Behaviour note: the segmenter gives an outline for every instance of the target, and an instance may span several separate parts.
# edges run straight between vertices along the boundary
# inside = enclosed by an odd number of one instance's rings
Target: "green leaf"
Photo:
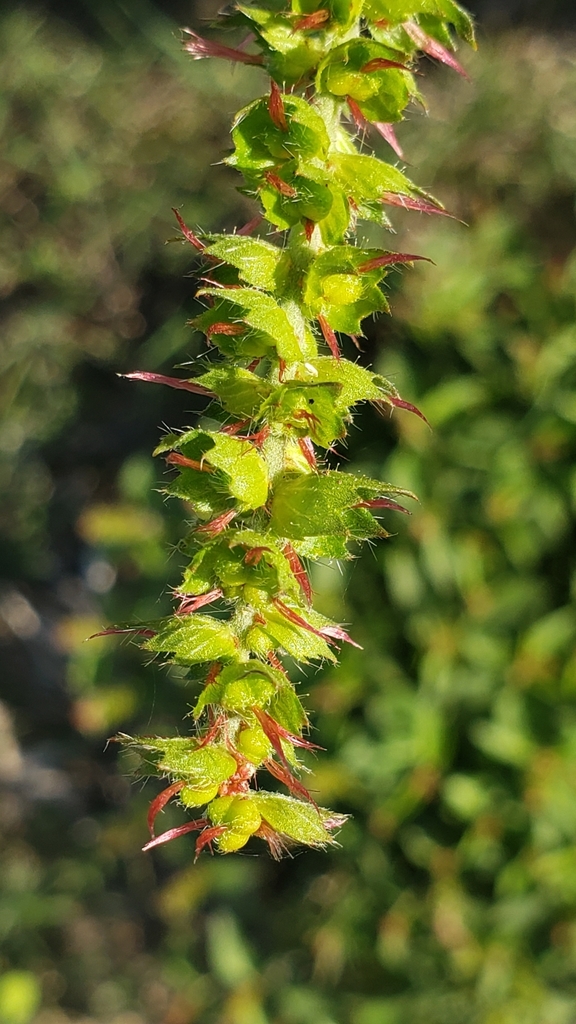
[[[195,382],[214,392],[227,412],[242,419],[256,417],[262,403],[273,392],[273,387],[269,383],[248,370],[229,364],[224,364],[216,367],[200,377],[195,378]]]
[[[336,660],[332,651],[324,639],[305,629],[291,622],[275,608],[268,608],[261,614],[265,621],[253,625],[247,630],[244,640],[247,647],[257,655],[265,657],[270,650],[280,648],[298,661],[305,662],[314,659],[326,659],[332,661]]]
[[[364,7],[364,15],[371,20],[378,21],[383,19],[397,25],[407,20],[432,17],[453,25],[458,35],[471,45],[475,47],[474,24],[472,19],[466,10],[453,0],[365,0]]]
[[[262,565],[263,569],[258,576],[255,572],[251,579],[253,585],[262,589],[262,584],[265,580],[266,566],[274,571],[278,587],[285,593],[299,595],[300,587],[295,577],[288,561],[276,538],[270,533],[261,533],[251,530],[237,530],[232,533],[230,539],[230,546],[240,546],[248,551],[262,548],[260,561],[251,567],[256,570]]]
[[[332,205],[328,214],[318,223],[324,245],[334,245],[342,243],[350,224],[351,215],[350,206],[343,190],[332,181],[329,186],[332,197]]]
[[[197,720],[201,715],[207,706],[212,705],[219,704],[221,700],[222,690],[222,685],[218,682],[212,682],[204,687],[193,709],[193,717]]]
[[[229,623],[195,613],[187,616],[168,618],[155,636],[146,640],[143,645],[145,649],[158,653],[171,654],[179,664],[192,665],[210,661],[231,659],[237,655],[237,639]]]
[[[241,664],[233,664],[226,667],[221,671],[216,681],[204,688],[194,709],[194,717],[198,718],[208,704],[217,704],[232,712],[244,715],[254,707],[265,708],[273,702],[277,693],[281,693],[287,684],[283,673],[264,663],[253,659]]]
[[[295,31],[293,20],[286,17],[284,4],[281,13],[268,9],[239,3],[238,8],[251,23],[251,28],[255,30],[267,46],[268,52],[267,62],[272,77],[280,84],[290,85],[300,81],[306,75],[316,67],[324,55],[324,43],[321,35]]]
[[[136,747],[148,755],[145,759],[148,768],[159,774],[166,773],[179,779],[184,779],[191,785],[199,788],[222,783],[235,773],[237,765],[235,760],[222,745],[212,744],[199,748],[195,739],[187,737],[164,738],[160,737],[130,737],[121,735],[119,739],[124,744]]]
[[[411,196],[424,194],[397,168],[380,160],[373,156],[365,155],[333,154],[331,158],[337,180],[347,194],[358,204],[368,201],[380,200],[384,193],[389,192]]]
[[[348,42],[331,50],[319,68],[316,88],[342,99],[352,98],[368,120],[388,122],[401,121],[404,109],[417,92],[413,77],[410,72],[395,68],[387,68],[364,71],[365,66],[376,60],[393,61],[400,63],[397,52],[382,44],[365,38],[360,38]]]
[[[236,235],[220,235],[205,251],[205,256],[214,256],[237,268],[241,279],[253,287],[274,293],[284,288],[287,266],[287,258],[279,248],[262,240]]]
[[[324,160],[328,151],[329,139],[324,121],[309,103],[293,95],[284,95],[283,101],[287,130],[283,130],[273,121],[268,108],[268,99],[264,97],[253,102],[239,112],[232,127],[232,136],[235,147],[234,153],[227,159],[227,163],[238,168],[249,177],[268,168],[275,168],[282,163],[294,160],[300,165],[314,159]]]
[[[346,538],[327,534],[300,539],[293,538],[293,545],[298,555],[302,558],[307,558],[313,561],[321,559],[342,560],[346,560],[352,557],[347,547]]]
[[[295,735],[299,735],[307,722],[306,714],[292,684],[285,680],[276,691],[267,709],[272,718],[279,724]]]
[[[370,401],[377,400],[382,397],[381,389],[378,384],[376,375],[357,364],[345,359],[337,360],[329,356],[323,356],[310,361],[317,374],[315,378],[320,383],[332,382],[341,385],[336,401],[336,409],[345,410],[362,401]]]
[[[339,472],[328,472],[321,475],[295,476],[285,478],[275,486],[272,504],[271,527],[281,536],[298,539],[326,534],[346,537],[349,533],[349,514],[352,507],[362,500],[382,494],[387,485]],[[381,530],[372,516],[373,530],[367,536],[377,536]]]
[[[211,543],[204,543],[185,572],[179,590],[183,594],[195,596],[203,594],[215,588],[221,589],[227,599],[244,598],[243,588],[247,587],[265,592],[270,599],[281,592],[298,597],[300,593],[300,586],[284,553],[273,535],[246,530],[231,529]],[[250,551],[256,551],[257,558],[249,559]]]
[[[362,11],[363,0],[292,0],[292,10],[296,13],[303,15],[309,15],[320,9],[327,9],[330,15],[331,29],[334,22],[338,23],[343,29],[348,28],[359,18]]]
[[[163,489],[167,495],[185,500],[191,504],[195,513],[200,519],[207,520],[229,510],[231,506],[227,477],[223,474],[213,474],[203,473],[187,468],[180,468],[177,477]]]
[[[288,427],[299,437],[311,437],[314,442],[326,448],[330,447],[334,441],[345,436],[346,432],[345,420],[339,404],[339,395],[342,387],[337,383],[317,383],[303,384],[297,381],[289,381],[277,388],[262,408],[262,414],[266,416],[269,422],[279,423]]]
[[[360,268],[374,258],[385,255],[381,249],[362,249],[343,245],[330,248],[318,256],[312,263],[306,276],[304,288],[304,300],[312,318],[322,316],[333,329],[352,334],[361,333],[361,321],[367,316],[390,309],[387,302],[377,283],[386,275],[386,267],[379,267],[363,272]]]
[[[268,494],[268,472],[266,463],[253,444],[247,441],[218,432],[191,430],[179,437],[173,447],[179,451],[186,457],[221,471],[221,475],[212,486],[221,490],[224,486],[243,511],[259,508],[266,503]],[[187,482],[191,477],[204,481],[212,476],[206,471],[184,468],[181,473]],[[171,484],[170,493],[174,493]]]
[[[380,498],[406,496],[414,499],[414,495],[409,491],[365,477],[332,471],[317,474],[294,476],[287,475],[275,486],[271,511],[271,528],[281,536],[296,540],[314,539],[314,543],[321,543],[320,538],[327,536],[363,539],[389,536],[382,528],[369,507],[359,507],[363,503]],[[338,553],[331,557],[343,557]]]
[[[230,550],[230,544],[226,534],[210,544],[204,544],[198,552],[184,574],[179,590],[183,594],[195,596],[203,594],[215,588],[221,588],[228,599],[240,596],[240,588],[251,581],[255,586],[254,568],[246,564],[242,552]],[[264,583],[261,572],[258,581]]]
[[[287,312],[272,297],[253,289],[241,288],[224,297],[220,289],[207,287],[198,294],[211,296],[215,299],[214,306],[193,321],[194,325],[205,331],[215,324],[222,322],[242,323],[247,327],[246,335],[233,337],[212,333],[211,340],[226,354],[236,355],[261,356],[275,349],[279,357],[289,364],[306,358],[317,353],[311,352],[310,331],[301,336],[295,329]]]
[[[297,842],[313,846],[323,846],[335,842],[323,822],[331,817],[330,812],[322,808],[318,810],[313,806],[285,795],[260,792],[255,794],[252,798],[262,817],[275,831]]]
[[[299,173],[295,161],[283,167],[275,177],[284,184],[280,187],[268,181],[261,184],[259,190],[259,197],[264,209],[266,218],[279,228],[285,230],[305,219],[320,223],[329,216],[334,202],[334,197],[329,176],[322,170],[317,170],[309,164],[305,166],[305,173]],[[291,194],[284,194],[281,189],[284,185],[291,190]]]

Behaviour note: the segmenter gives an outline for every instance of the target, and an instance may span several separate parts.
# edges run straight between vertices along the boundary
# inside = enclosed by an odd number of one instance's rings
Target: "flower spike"
[[[175,206],[173,211],[190,259],[199,262],[201,310],[189,325],[206,339],[201,372],[193,380],[137,369],[125,379],[160,384],[199,396],[198,421],[167,436],[156,450],[170,468],[163,490],[184,503],[189,522],[177,548],[184,562],[182,580],[173,588],[174,612],[156,622],[112,626],[95,635],[127,634],[137,639],[145,651],[188,670],[195,690],[189,735],[118,737],[143,751],[144,765],[167,783],[149,807],[147,852],[195,832],[195,859],[205,850],[222,854],[236,853],[254,836],[278,859],[297,844],[323,850],[347,817],[319,806],[301,779],[297,752],[323,749],[307,738],[308,717],[283,662],[336,661],[342,643],[362,649],[342,626],[314,610],[312,585],[305,566],[315,560],[352,558],[356,544],[389,536],[380,521],[384,512],[410,513],[399,500],[415,496],[402,487],[329,466],[328,453],[339,453],[360,402],[371,402],[381,411],[406,410],[427,421],[420,409],[401,398],[392,383],[341,353],[339,338],[347,335],[358,349],[366,320],[389,310],[385,279],[390,266],[431,262],[428,257],[370,246],[355,235],[358,221],[373,220],[379,231],[389,223],[383,207],[451,217],[440,202],[425,193],[397,167],[365,151],[371,125],[400,159],[403,155],[394,130],[417,91],[413,70],[422,52],[462,72],[454,56],[421,27],[448,41],[451,27],[446,18],[458,6],[458,29],[473,44],[472,26],[460,5],[411,0],[408,21],[405,5],[355,0],[294,0],[289,4],[260,0],[257,8],[242,4],[231,26],[250,20],[252,34],[235,48],[185,30],[184,50],[195,60],[213,57],[266,69],[263,94],[241,109],[232,126],[232,151],[225,162],[244,177],[243,193],[258,205],[243,227],[230,233],[193,232]],[[172,799],[194,810],[194,819],[155,836],[156,818]],[[265,788],[270,777],[287,790]],[[373,21],[383,9],[388,20]]]

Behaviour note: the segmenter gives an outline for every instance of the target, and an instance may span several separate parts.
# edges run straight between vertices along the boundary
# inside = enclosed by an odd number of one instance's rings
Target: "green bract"
[[[411,70],[421,50],[455,67],[449,25],[473,43],[469,16],[450,0],[276,0],[237,7],[233,24],[251,28],[260,55],[224,48],[221,55],[264,65],[271,76],[269,92],[239,111],[232,128],[233,151],[226,161],[244,175],[246,191],[280,239],[251,238],[248,232],[196,237],[177,213],[181,230],[201,262],[202,287],[196,295],[205,308],[190,324],[205,335],[210,355],[200,374],[188,380],[136,372],[132,376],[176,386],[210,399],[200,427],[168,435],[156,450],[167,463],[166,493],[184,499],[193,521],[179,551],[186,558],[173,617],[132,628],[146,650],[190,668],[205,664],[205,684],[193,701],[194,738],[120,738],[141,748],[144,766],[170,782],[150,807],[149,826],[168,800],[177,796],[184,807],[203,808],[202,816],[150,840],[147,849],[192,830],[199,830],[196,851],[213,842],[222,854],[240,850],[254,835],[266,841],[276,857],[292,842],[324,847],[345,818],[317,807],[300,779],[299,750],[315,746],[305,735],[308,719],[281,660],[334,661],[339,644],[354,641],[342,627],[312,608],[312,591],[303,559],[348,559],[356,542],[389,536],[380,519],[406,510],[396,499],[414,496],[401,487],[317,464],[317,447],[323,459],[345,437],[357,403],[367,401],[416,412],[386,379],[343,357],[339,335],[360,336],[365,320],[389,309],[382,285],[389,267],[416,258],[381,247],[362,248],[351,234],[359,217],[388,224],[383,207],[401,205],[428,213],[443,211],[395,165],[358,150],[347,122],[365,129],[370,121],[398,151],[390,123],[400,121],[408,104],[418,95]],[[258,770],[266,769],[290,794],[264,792],[255,785]]]
[[[419,95],[411,72],[391,65],[401,63],[402,54],[392,48],[368,39],[363,38],[353,40],[333,49],[320,66],[317,78],[318,89],[343,100],[349,97],[356,101],[363,115],[369,120],[377,122],[395,122],[401,120],[405,109],[410,100]]]
[[[326,156],[329,146],[329,137],[324,121],[306,101],[290,96],[283,101],[286,129],[279,127],[272,118],[266,98],[253,102],[238,114],[232,129],[232,137],[235,147],[234,154],[226,159],[228,163],[238,168],[247,177],[263,169],[274,168],[283,163],[295,161],[297,168],[301,168],[315,160],[322,161]]]

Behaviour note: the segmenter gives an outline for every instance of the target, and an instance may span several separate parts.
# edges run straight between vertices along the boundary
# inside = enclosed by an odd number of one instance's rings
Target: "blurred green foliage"
[[[175,669],[146,668],[135,648],[107,638],[83,643],[105,620],[157,616],[178,566],[166,549],[177,540],[179,518],[153,489],[160,476],[148,453],[161,418],[178,427],[190,421],[187,406],[144,386],[114,382],[115,369],[159,367],[194,354],[196,341],[182,326],[192,307],[187,250],[162,244],[171,233],[170,207],[183,203],[188,222],[226,229],[251,213],[232,190],[232,173],[209,166],[226,147],[227,114],[252,90],[252,75],[184,63],[168,22],[135,37],[123,52],[104,52],[62,25],[19,12],[2,25],[3,168],[2,172],[5,408],[0,491],[4,520],[1,650],[17,681],[7,696],[16,709],[17,743],[7,710],[0,715],[1,847],[0,930],[3,945],[0,1019],[8,1021],[212,1024],[571,1024],[576,1018],[576,638],[574,544],[576,408],[576,75],[573,49],[542,37],[518,35],[487,43],[469,64],[473,86],[438,72],[427,85],[432,118],[413,117],[401,137],[419,185],[432,188],[467,225],[398,215],[401,248],[433,257],[437,265],[406,272],[392,302],[395,318],[377,329],[365,356],[425,411],[435,430],[397,411],[388,423],[365,410],[346,454],[356,469],[417,491],[422,505],[397,535],[342,571],[320,565],[313,580],[320,610],[350,623],[364,651],[347,651],[340,666],[303,680],[318,728],[313,738],[330,750],[313,768],[318,799],[354,816],[331,854],[308,853],[278,865],[249,855],[192,862],[191,844],[183,838],[152,857],[140,854],[152,786],[130,790],[105,738],[118,728],[174,733],[192,698]],[[40,717],[39,702],[55,699],[46,676],[49,657],[61,657],[71,702],[54,723]],[[20,699],[35,672],[38,682],[28,705]],[[182,820],[174,808],[165,814],[166,827]],[[28,674],[9,652],[23,650]],[[62,541],[63,522],[76,539]]]

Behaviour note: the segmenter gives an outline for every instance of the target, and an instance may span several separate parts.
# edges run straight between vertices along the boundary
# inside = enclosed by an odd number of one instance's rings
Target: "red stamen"
[[[355,642],[342,627],[335,625],[329,625],[322,628],[322,635],[329,640],[341,640],[350,644],[358,649],[363,650],[362,646]]]
[[[205,683],[205,687],[212,684],[218,676],[222,669],[222,663],[215,662],[211,666],[206,678]]]
[[[220,714],[215,719],[199,741],[196,749],[201,749],[211,743],[215,738],[217,736],[226,720],[225,714]]]
[[[238,766],[236,773],[227,780],[220,787],[219,792],[219,796],[236,795],[243,794],[248,792],[250,787],[250,782],[256,772],[256,767],[235,751],[234,754],[237,760]]]
[[[280,660],[272,650],[267,653],[267,658],[271,666],[285,675],[287,675],[286,671]]]
[[[262,357],[258,357],[252,361],[248,366],[247,368],[249,372],[254,372],[255,370],[258,366],[261,361]]]
[[[299,438],[297,443],[307,463],[312,469],[316,469],[317,463],[315,454],[312,442],[310,438],[304,437],[306,438]]]
[[[295,22],[294,27],[294,31],[303,31],[317,29],[324,25],[330,18],[330,12],[326,9],[321,9],[311,14],[303,17],[302,17]]]
[[[205,331],[206,335],[210,337],[215,334],[230,336],[236,336],[245,332],[245,325],[241,324],[235,324],[223,322],[219,322],[211,325]]]
[[[308,242],[310,242],[316,225],[314,221],[304,217],[303,221],[305,236]]]
[[[176,208],[172,208],[172,212],[174,213],[183,234],[187,241],[188,241],[199,251],[203,251],[205,248],[205,244],[188,228],[180,214]]]
[[[421,419],[432,429],[430,423],[422,412],[414,405],[405,401],[399,397],[393,396],[387,396],[380,402],[376,402],[377,407],[382,402],[392,406],[395,408],[401,408],[413,413]]]
[[[379,122],[373,122],[374,126],[380,134],[391,147],[400,159],[404,159],[404,152],[397,138],[393,125],[391,124]]]
[[[190,380],[181,379],[145,371],[134,371],[124,374],[117,374],[122,378],[167,385],[175,389],[180,389],[204,396],[212,398],[216,397],[215,393],[197,384]]]
[[[288,767],[283,767],[271,758],[263,762],[263,767],[274,777],[283,783],[292,792],[308,801],[316,807],[318,806],[306,788],[293,774]]]
[[[387,498],[378,498],[359,502],[352,508],[360,508],[375,509],[379,508],[388,509],[401,512],[411,516],[411,512],[407,509],[391,499]]]
[[[155,636],[157,631],[145,628],[135,627],[111,627],[91,635],[88,639],[92,639],[110,635],[129,633],[131,633],[149,638]]]
[[[294,611],[277,598],[273,598],[272,603],[281,614],[289,621],[293,624],[312,633],[320,638],[325,639],[324,633],[314,627]]]
[[[211,853],[213,853],[211,844],[213,840],[217,838],[226,831],[226,826],[221,825],[219,826],[213,826],[205,829],[198,838],[195,847],[195,853],[194,862],[196,862],[203,848],[208,845]]]
[[[238,49],[228,47],[204,38],[188,28],[181,30],[192,38],[184,43],[184,49],[192,55],[193,59],[200,59],[210,57],[215,57],[227,59],[233,62],[256,65],[262,65],[264,62],[262,55],[253,55],[247,54]]]
[[[192,831],[204,828],[208,823],[206,819],[197,819],[186,824],[169,830],[154,838],[146,844],[142,849],[143,853],[173,840]]]
[[[251,442],[257,447],[261,447],[269,436],[270,434],[270,427],[266,424],[261,430],[251,435],[246,435],[241,439]]]
[[[297,553],[289,542],[285,542],[283,552],[290,566],[291,570],[307,600],[310,603],[312,599],[312,589],[308,575],[301,562]]]
[[[271,171],[266,171],[264,177],[269,184],[284,196],[290,198],[295,198],[298,194],[296,189],[287,183],[275,173]]]
[[[337,339],[335,333],[328,323],[324,316],[318,314],[317,319],[321,328],[323,336],[334,358],[340,361],[341,355]]]
[[[180,781],[174,783],[163,790],[151,803],[148,811],[147,822],[151,837],[154,838],[154,823],[157,815],[171,799],[175,795],[184,787],[185,781]]]
[[[250,419],[246,419],[229,425],[226,425],[220,428],[221,432],[222,432],[230,436],[233,436],[250,424]]]
[[[287,847],[278,833],[273,830],[263,819],[258,829],[254,835],[265,840],[268,844],[271,856],[277,861],[281,860],[283,854],[287,851]]]
[[[222,597],[223,593],[221,589],[215,589],[205,594],[196,596],[190,596],[182,594],[174,595],[180,597],[180,604],[174,613],[179,616],[190,614],[196,611],[200,608]]]
[[[406,65],[399,62],[382,58],[373,58],[366,63],[360,70],[361,73],[368,73],[388,69],[399,69],[407,71],[409,70]]]
[[[362,113],[356,101],[347,95],[346,100],[354,121],[359,129],[364,129],[368,126],[368,122]]]
[[[285,373],[287,368],[287,364],[285,360],[279,358],[279,373],[278,371],[279,382],[283,383]]]
[[[286,119],[285,110],[281,91],[276,83],[272,78],[270,96],[268,102],[268,109],[272,120],[278,129],[284,132],[288,132],[288,125]]]
[[[384,255],[370,259],[357,268],[359,273],[365,273],[378,268],[390,265],[404,263],[410,263],[416,261],[425,261],[433,263],[432,259],[417,255],[405,253],[388,253]]]
[[[189,458],[177,452],[170,452],[165,458],[166,463],[170,465],[175,465],[196,470],[202,472],[213,473],[214,469],[203,462]]]
[[[319,417],[307,409],[295,411],[292,415],[293,420],[304,420],[310,432],[312,432],[321,422]]]
[[[248,222],[241,228],[236,231],[236,234],[243,236],[246,235],[250,235],[259,225],[263,219],[263,215],[257,215]]]
[[[287,741],[294,746],[310,750],[321,750],[326,749],[292,733],[278,723],[262,709],[254,708],[252,710],[260,722],[264,730],[269,729],[271,734],[265,733],[270,739],[273,732],[278,737]]]
[[[467,80],[470,81],[468,74],[451,53],[436,40],[425,33],[416,22],[409,20],[404,23],[403,28],[419,49],[433,58],[438,60],[451,68]]]
[[[272,602],[277,609],[292,623],[311,632],[315,635],[330,642],[333,640],[343,640],[360,649],[362,649],[359,645],[352,640],[342,627],[335,625],[327,625],[318,630],[282,602],[278,598],[274,598]]]
[[[224,531],[227,527],[238,514],[236,510],[230,510],[221,514],[210,521],[196,528],[196,533],[204,533],[212,537]]]
[[[385,192],[379,198],[384,204],[409,210],[412,210],[432,215],[433,214],[445,216],[455,220],[456,218],[443,208],[423,200],[399,193]]]
[[[258,565],[264,553],[264,552],[272,550],[269,547],[263,546],[251,548],[247,553],[244,558],[245,565],[253,566]]]

